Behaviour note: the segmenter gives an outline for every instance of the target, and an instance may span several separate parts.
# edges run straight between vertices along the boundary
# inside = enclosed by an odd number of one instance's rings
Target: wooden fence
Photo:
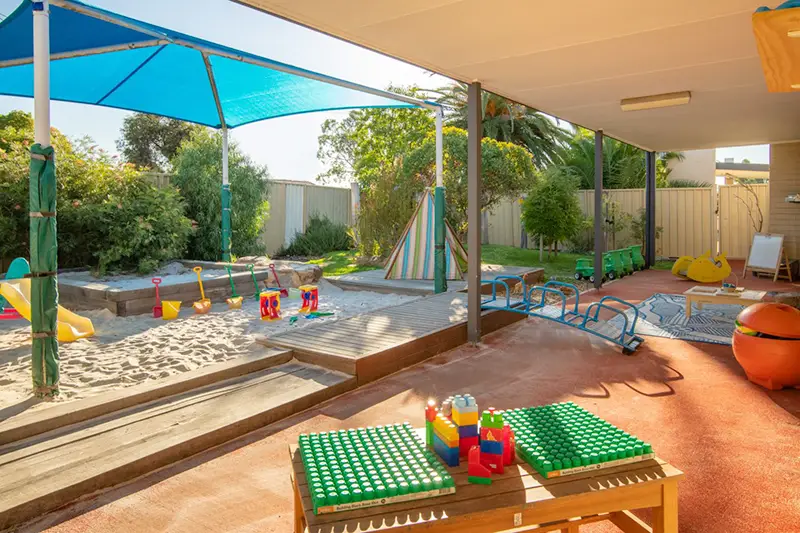
[[[768,184],[759,184],[748,187],[740,185],[700,188],[665,188],[656,190],[656,226],[660,229],[657,240],[657,255],[661,257],[678,257],[682,255],[699,255],[709,250],[725,252],[729,258],[745,258],[755,229],[751,217],[760,210],[764,218],[762,229],[767,232],[768,226],[769,199]],[[640,217],[640,210],[645,209],[644,189],[614,189],[605,191],[604,215],[606,219],[624,219],[626,227],[612,236],[607,236],[608,247],[624,247],[639,242],[640,238],[633,234],[630,221]],[[488,224],[488,244],[520,246],[521,227],[520,220],[520,206],[518,200],[507,200],[495,207],[484,219]],[[577,193],[582,212],[588,217],[594,218],[594,190],[582,190]],[[538,244],[532,239],[528,239],[528,248],[534,248]]]
[[[757,184],[748,186],[735,185],[719,187],[719,250],[726,253],[729,258],[745,258],[749,251],[749,247],[761,220],[760,229],[766,232],[769,227],[769,184]]]

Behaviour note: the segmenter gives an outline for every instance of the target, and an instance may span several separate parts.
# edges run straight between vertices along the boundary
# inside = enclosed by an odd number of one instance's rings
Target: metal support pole
[[[645,203],[645,263],[647,268],[654,266],[656,259],[656,234],[655,213],[656,191],[656,152],[645,152],[646,164]]]
[[[436,181],[434,211],[434,236],[435,240],[434,247],[434,289],[437,294],[447,291],[445,245],[445,191],[443,181],[443,111],[440,106],[435,112],[436,136]]]
[[[36,3],[33,11],[34,37],[34,142],[45,148],[50,146],[50,55],[49,22],[49,2],[45,1]]]
[[[56,216],[57,189],[55,159],[50,137],[50,57],[49,2],[45,0],[33,2],[33,40],[34,126],[34,144],[31,148],[29,186],[30,238],[30,286],[32,349],[31,369],[34,394],[39,397],[55,396],[59,391],[59,354],[57,336],[58,294],[57,283],[57,239]]]
[[[602,286],[604,274],[603,263],[603,254],[605,250],[604,223],[602,204],[603,186],[603,141],[604,135],[602,130],[596,130],[595,135],[595,177],[594,200],[594,286],[597,290]]]
[[[226,262],[231,261],[231,195],[230,191],[228,167],[228,154],[229,148],[227,127],[222,127],[222,188],[221,192],[222,218],[222,260]]]
[[[473,344],[477,344],[480,340],[481,296],[481,157],[481,142],[483,133],[482,118],[481,85],[477,81],[470,84],[468,88],[468,202],[467,206],[468,224],[468,267],[467,271],[468,281],[468,341]]]

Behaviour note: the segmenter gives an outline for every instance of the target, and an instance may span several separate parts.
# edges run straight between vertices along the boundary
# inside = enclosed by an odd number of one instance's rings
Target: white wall
[[[716,149],[703,150],[687,151],[683,152],[685,159],[682,161],[672,161],[669,166],[673,169],[670,175],[670,179],[682,179],[695,181],[708,184],[715,184],[716,160]]]

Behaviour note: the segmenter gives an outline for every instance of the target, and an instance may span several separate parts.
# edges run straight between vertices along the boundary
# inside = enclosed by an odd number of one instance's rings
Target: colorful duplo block
[[[491,472],[488,468],[481,464],[481,454],[479,446],[476,445],[471,447],[468,453],[468,482],[478,484],[490,485],[492,481],[491,478]]]
[[[458,446],[452,447],[449,446],[441,439],[439,434],[435,432],[433,437],[434,441],[434,450],[445,463],[446,464],[451,467],[459,466],[460,462],[459,455],[460,451]]]
[[[472,424],[470,425],[458,426],[458,432],[459,438],[479,437],[479,430],[477,424]]]
[[[454,423],[460,426],[476,425],[479,420],[478,406],[474,398],[470,395],[466,394],[467,395],[458,395],[453,398],[452,405],[452,412],[451,417]]]
[[[504,473],[503,457],[501,454],[497,455],[488,453],[481,451],[480,456],[480,463],[491,471],[489,472],[501,474]]]
[[[481,417],[481,428],[489,428],[502,429],[504,423],[503,416],[502,412],[497,411],[493,408],[489,408],[488,410],[484,411]]]
[[[485,453],[503,456],[503,442],[494,441],[490,440],[482,440],[480,443],[480,448],[482,453]]]
[[[503,429],[503,463],[507,466],[512,464],[516,458],[516,441],[514,432],[507,423]]]
[[[463,457],[467,455],[470,450],[473,446],[479,446],[480,442],[478,435],[470,437],[460,437],[459,442],[460,455]]]
[[[444,440],[457,442],[459,437],[458,429],[456,425],[451,421],[441,412],[438,413],[434,422],[434,429],[442,436]]]

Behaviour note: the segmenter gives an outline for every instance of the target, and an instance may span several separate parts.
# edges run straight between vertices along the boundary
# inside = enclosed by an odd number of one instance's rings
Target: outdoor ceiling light
[[[632,98],[622,99],[620,103],[622,111],[634,111],[659,108],[664,107],[668,107],[688,104],[691,99],[691,91],[683,91],[681,92],[667,93],[663,94]]]
[[[793,38],[800,38],[800,30],[790,30],[788,33],[788,37]]]

